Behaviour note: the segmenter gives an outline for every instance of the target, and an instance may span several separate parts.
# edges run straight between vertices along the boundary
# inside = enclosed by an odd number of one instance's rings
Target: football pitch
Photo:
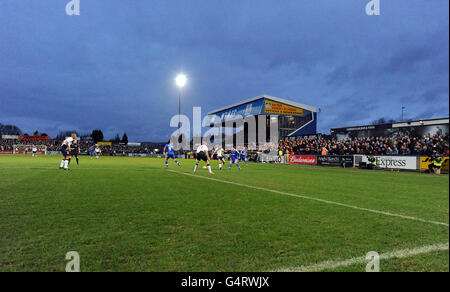
[[[0,271],[66,271],[66,252],[75,251],[80,255],[81,271],[148,271],[219,272],[244,271],[251,272],[276,271],[365,271],[367,263],[365,259],[367,253],[373,251],[380,253],[380,271],[449,271],[449,177],[414,173],[250,163],[239,172],[235,166],[228,172],[228,166],[219,172],[217,160],[212,163],[214,176],[209,175],[206,169],[200,168],[196,176],[192,175],[194,161],[182,159],[180,168],[170,161],[168,171],[162,159],[103,157],[97,160],[81,157],[79,166],[72,160],[70,171],[58,170],[60,157],[0,156]]]

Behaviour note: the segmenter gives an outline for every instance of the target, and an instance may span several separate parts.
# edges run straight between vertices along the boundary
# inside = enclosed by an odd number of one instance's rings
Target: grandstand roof
[[[224,111],[249,103],[262,99],[268,99],[277,102],[285,104],[291,106],[300,108],[311,111],[312,112],[317,112],[317,108],[315,107],[299,103],[276,97],[275,97],[268,95],[260,95],[260,96],[239,102],[240,103],[233,104],[229,106],[217,109],[208,113],[208,115],[211,115]]]
[[[391,125],[394,127],[402,127],[419,126],[434,125],[445,124],[449,124],[449,119],[448,117],[446,118],[445,118],[425,119],[413,121],[400,122],[396,122]]]
[[[442,125],[449,124],[449,117],[445,118],[441,118],[425,119],[410,121],[396,122],[377,124],[366,125],[352,126],[337,128],[330,128],[331,133],[346,131],[363,130],[373,128],[387,127],[392,128],[401,128],[412,127],[423,126]]]

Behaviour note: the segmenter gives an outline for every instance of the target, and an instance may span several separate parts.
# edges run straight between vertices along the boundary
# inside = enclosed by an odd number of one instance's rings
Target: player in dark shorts
[[[69,145],[65,144],[64,143],[61,147],[61,151],[63,158],[62,163],[61,161],[60,169],[64,169],[67,170],[68,168],[70,156],[70,149]],[[66,164],[67,162],[67,166]]]
[[[208,170],[210,174],[214,174],[211,169],[210,162],[209,151],[207,145],[206,147],[206,143],[204,143],[197,148],[196,155],[196,164],[194,168],[194,174],[197,172],[198,166],[200,162],[201,161],[202,161],[206,162]]]
[[[77,165],[79,164],[79,160],[78,156],[80,152],[79,144],[78,144],[77,140],[74,140],[71,146],[71,150],[70,152],[71,156],[76,158]]]
[[[62,145],[61,150],[61,152],[64,158],[67,158],[65,157],[69,156],[69,149],[68,151],[69,147],[66,145]]]
[[[218,146],[213,154],[214,157],[214,154],[217,154],[217,159],[219,162],[219,169],[222,170],[223,165],[227,164],[226,163],[224,155],[224,149],[220,146]]]
[[[63,158],[60,165],[60,169],[69,170],[68,166],[69,166],[71,158],[71,147],[73,143],[73,141],[77,139],[77,136],[74,132],[71,137],[66,138],[62,144],[61,147],[61,152],[63,156]]]

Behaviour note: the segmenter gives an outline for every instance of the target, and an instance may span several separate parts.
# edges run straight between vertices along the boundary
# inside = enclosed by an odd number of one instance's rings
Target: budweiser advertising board
[[[289,157],[289,163],[292,164],[297,164],[312,165],[316,165],[317,163],[317,158],[316,156],[308,155],[292,155],[290,156]]]

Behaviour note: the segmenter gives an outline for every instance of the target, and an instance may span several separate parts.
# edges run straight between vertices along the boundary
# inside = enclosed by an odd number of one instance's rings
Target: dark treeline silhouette
[[[374,125],[385,124],[398,122],[396,120],[392,119],[381,118],[377,120],[375,120],[370,124]]]
[[[122,143],[126,144],[130,141],[128,141],[128,137],[126,133],[124,133],[124,134],[121,141]]]
[[[4,125],[0,123],[0,135],[21,135],[22,133],[22,132],[19,127],[18,127],[14,125]]]
[[[91,136],[95,143],[100,142],[98,141],[103,141],[104,137],[102,130],[98,129],[94,129],[96,130],[93,130]]]

